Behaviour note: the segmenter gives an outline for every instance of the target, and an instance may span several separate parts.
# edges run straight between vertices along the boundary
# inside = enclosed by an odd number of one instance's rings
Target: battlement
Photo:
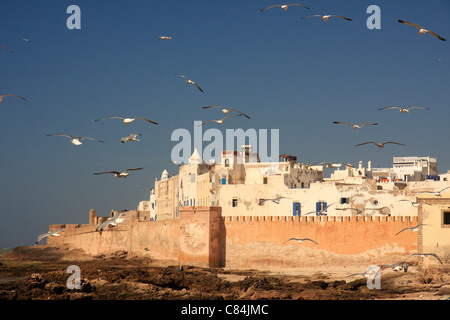
[[[288,222],[350,222],[354,221],[369,222],[379,221],[380,222],[417,222],[418,218],[417,216],[225,216],[221,218],[225,222],[267,222],[272,221],[281,222],[279,221]]]

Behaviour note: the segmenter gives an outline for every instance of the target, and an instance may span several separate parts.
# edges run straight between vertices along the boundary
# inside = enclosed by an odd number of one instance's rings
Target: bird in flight
[[[98,175],[108,173],[112,173],[118,178],[126,178],[128,177],[130,173],[126,172],[129,171],[136,170],[140,170],[144,168],[131,168],[133,169],[128,169],[121,171],[123,172],[115,171],[110,171],[104,172],[94,173],[94,175]]]
[[[290,198],[282,197],[276,197],[278,198],[268,199],[259,199],[259,203],[257,204],[261,205],[267,201],[271,201],[277,204],[279,204],[281,199],[288,199]]]
[[[53,231],[50,231],[46,233],[40,234],[37,239],[35,243],[35,245],[36,245],[46,237],[51,236],[60,236],[60,233],[58,232],[65,230],[65,228],[59,228]]]
[[[348,277],[351,277],[357,275],[361,275],[367,278],[368,278],[375,275],[380,272],[380,268],[377,266],[369,266],[366,271],[362,273],[358,273],[352,274]]]
[[[422,109],[431,110],[430,108],[417,106],[413,106],[405,108],[400,107],[396,106],[390,106],[388,107],[384,107],[377,110],[381,111],[379,110],[394,109],[399,109],[399,112],[402,113],[409,113],[411,109]]]
[[[122,137],[121,140],[122,143],[125,143],[127,141],[141,141],[136,137],[141,136],[141,134],[130,134],[130,135],[126,137]]]
[[[225,108],[218,106],[206,106],[201,108],[204,108],[202,109],[215,108],[221,108],[223,113],[225,114],[229,114],[230,111],[234,111],[239,113],[239,114],[243,115],[248,118],[250,119],[250,117],[242,112],[236,109],[230,108]]]
[[[8,48],[4,46],[0,46],[0,48],[4,49],[8,51],[9,51],[9,52],[14,54],[14,52]]]
[[[172,40],[172,37],[170,36],[159,36],[158,39],[163,40]]]
[[[400,201],[405,202],[410,202],[412,206],[418,207],[421,203],[427,204],[426,203],[425,201],[413,201],[406,199],[401,199],[403,200],[398,200],[400,203]]]
[[[22,40],[26,42],[30,42],[31,40],[27,38],[22,38]]]
[[[419,225],[412,227],[402,229],[402,230],[395,234],[395,236],[407,230],[412,230],[414,232],[418,231],[421,226],[430,226],[427,224],[419,224]]]
[[[223,124],[225,119],[236,116],[242,116],[242,114],[232,114],[234,115],[230,115],[221,119],[216,120],[212,119],[214,120],[209,120],[204,122],[199,126],[201,126],[209,122],[215,121],[216,122],[219,124]]]
[[[443,192],[445,190],[450,188],[450,186],[448,187],[446,187],[438,191],[421,191],[417,193],[431,193],[435,195],[436,196],[441,196],[441,192]]]
[[[199,85],[195,82],[191,80],[185,76],[180,74],[175,75],[178,76],[182,77],[186,80],[185,82],[190,84],[194,84],[202,93],[203,91]]]
[[[319,244],[315,241],[309,238],[305,238],[301,239],[297,238],[291,238],[289,239],[282,244],[283,246],[286,243],[290,241],[295,241],[299,243],[306,241],[309,241],[315,243],[317,245]]]
[[[441,264],[443,265],[443,262],[441,260],[436,254],[432,253],[416,253],[412,254],[407,258],[403,261],[405,262],[411,257],[416,255],[422,257],[420,258],[424,258],[428,256],[431,256],[438,260],[440,263]]]
[[[124,221],[124,215],[129,211],[127,210],[121,210],[119,211],[114,211],[114,213],[112,217],[110,217],[105,221],[100,224],[99,225],[96,230],[97,231],[101,234],[101,233],[108,225],[118,226],[116,225]]]
[[[4,97],[9,96],[13,96],[19,98],[23,100],[27,100],[26,99],[20,96],[12,94],[4,94],[0,96],[0,102],[3,103],[4,101],[3,102]]]
[[[428,30],[419,25],[415,23],[413,23],[403,20],[398,20],[399,23],[405,24],[416,27],[418,30],[419,28],[418,34],[423,34],[428,33],[437,38],[443,41],[446,41],[446,39],[438,35],[434,32],[430,30]]]
[[[300,19],[304,19],[312,17],[321,17],[323,21],[327,21],[330,17],[336,17],[347,20],[348,21],[352,21],[352,19],[338,15],[312,15],[308,16],[300,18]]]
[[[86,139],[87,139],[100,142],[105,142],[102,140],[100,140],[88,137],[80,136],[82,137],[75,137],[70,135],[62,134],[48,134],[45,136],[61,136],[68,137],[71,141],[72,144],[76,145],[80,145],[83,143],[79,140]]]
[[[139,117],[127,117],[109,116],[110,117],[106,117],[94,120],[92,121],[95,122],[100,121],[106,119],[111,119],[113,118],[118,119],[122,119],[124,124],[128,124],[135,120],[136,119],[140,119],[156,125],[160,125],[159,124],[151,120],[145,118]]]
[[[259,12],[261,12],[274,7],[279,7],[284,10],[288,10],[289,6],[300,6],[307,9],[312,9],[308,7],[300,4],[285,4],[283,5],[273,5],[263,9],[260,9]]]
[[[353,129],[358,129],[362,127],[362,126],[373,125],[378,125],[378,123],[364,123],[354,124],[349,122],[333,121],[334,124],[346,124],[351,125]]]
[[[382,143],[370,141],[371,142],[366,142],[355,145],[355,146],[359,146],[372,143],[373,145],[374,143],[377,147],[382,148],[383,148],[385,144],[394,144],[406,146],[403,144],[399,143],[390,141],[386,142],[382,142]]]

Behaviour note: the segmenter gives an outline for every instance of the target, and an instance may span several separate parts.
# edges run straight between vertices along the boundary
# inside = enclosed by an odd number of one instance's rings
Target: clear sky
[[[341,0],[303,0],[298,2],[312,9],[292,6],[286,11],[276,8],[257,11],[279,2],[256,0],[96,0],[50,1],[2,0],[0,4],[0,43],[15,53],[0,48],[0,94],[15,94],[27,98],[6,97],[0,105],[0,163],[2,170],[0,181],[0,247],[33,245],[38,235],[47,231],[50,224],[88,223],[88,212],[92,207],[101,216],[108,216],[110,210],[135,209],[140,201],[149,199],[149,190],[164,169],[176,174],[178,168],[171,163],[171,150],[178,143],[170,141],[172,132],[181,127],[193,132],[194,120],[204,121],[221,117],[220,110],[203,110],[202,106],[215,105],[239,109],[250,116],[232,118],[224,124],[209,123],[207,128],[280,129],[280,152],[298,156],[299,162],[338,161],[356,164],[371,160],[374,167],[390,167],[394,156],[437,156],[439,173],[450,170],[449,126],[450,110],[450,0]],[[73,4],[81,8],[81,29],[69,30],[66,25],[68,6]],[[381,8],[381,29],[367,29],[366,22],[370,15],[366,11],[371,4]],[[45,136],[54,132],[103,139],[103,143],[85,140],[81,146],[73,146],[67,138]],[[97,122],[91,121],[106,116],[140,116],[159,122],[158,127],[139,120],[126,125],[115,118]],[[399,19],[417,23],[449,40],[444,42],[428,34],[417,35],[417,28],[399,23]],[[125,179],[92,173],[143,167]],[[380,125],[354,130],[345,125],[335,125],[332,121],[376,122]],[[394,110],[377,111],[391,105],[402,106],[424,106],[432,110],[413,109],[408,115]],[[299,19],[311,14],[336,14],[354,19],[350,22],[336,17],[324,23],[320,18]],[[353,146],[366,141],[397,141],[407,146],[389,145],[380,150],[375,145]],[[141,142],[120,144],[120,138],[131,133],[142,133]],[[175,74],[184,74],[199,84],[205,93],[186,82]],[[171,36],[173,40],[157,40],[162,35]]]

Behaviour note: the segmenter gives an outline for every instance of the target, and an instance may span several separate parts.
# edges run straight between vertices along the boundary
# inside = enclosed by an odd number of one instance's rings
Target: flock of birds
[[[223,124],[225,120],[234,117],[243,116],[250,119],[248,115],[236,109],[217,106],[206,106],[202,109],[220,108],[226,116],[220,119],[214,119],[203,122],[202,125],[212,122],[219,124]],[[115,211],[113,216],[109,218],[98,226],[96,231],[102,232],[107,226],[112,225],[114,226],[123,221],[124,217],[128,210]],[[427,33],[442,41],[447,40],[433,31],[425,28],[420,25],[403,20],[398,20],[399,23],[412,26],[418,29],[418,34],[423,34]],[[77,146],[82,144],[81,140],[85,139],[98,142],[105,142],[102,140],[84,136],[75,136],[57,133],[59,134],[47,134],[47,136],[60,136],[69,138],[71,143]],[[160,125],[156,122],[142,117],[126,117],[110,116],[94,120],[96,122],[107,119],[121,119],[124,124],[128,124],[137,119],[142,120],[155,125]],[[415,253],[410,256],[402,262],[398,264],[390,265],[394,270],[402,270],[407,271],[407,267],[406,260],[413,256],[417,256],[424,257],[431,256],[435,258],[442,264],[442,262],[437,255],[430,253],[421,254]],[[315,17],[320,18],[325,22],[332,18],[337,18],[352,22],[352,19],[344,16],[331,14],[323,15],[315,14],[300,18],[301,20]],[[94,173],[94,175],[98,175],[110,173],[119,178],[125,178],[130,174],[129,171],[141,170],[144,168],[133,168],[120,171],[107,171]],[[274,5],[258,10],[261,12],[277,7],[287,11],[289,7],[295,6],[310,10],[311,8],[301,4],[290,4]],[[388,106],[378,110],[398,109],[400,113],[407,113],[414,109],[425,109],[430,110],[429,108],[416,106],[408,107]],[[340,121],[335,121],[332,123],[349,125],[354,129],[359,129],[365,126],[372,125],[378,125],[378,123],[355,123]],[[56,230],[39,235],[36,241],[36,245],[45,238],[49,236],[59,236],[61,231],[64,231],[64,227]],[[381,142],[367,141],[354,146],[360,146],[368,144],[375,144],[378,148],[382,148],[387,144],[391,144],[404,145],[404,144],[392,141]],[[187,84],[193,84],[200,92],[205,93],[198,83],[181,74],[176,74],[176,76],[183,78]],[[121,144],[130,141],[140,141],[136,138],[142,134],[132,134],[121,139]],[[309,238],[291,238],[284,242],[295,241],[299,243],[306,241],[310,241],[317,245],[319,243]],[[278,197],[273,199],[260,199],[259,205],[263,205],[267,200],[278,204],[283,197]],[[5,97],[14,97],[26,100],[25,98],[14,94],[4,94],[0,96],[0,103],[3,103]],[[410,228],[406,228],[398,232],[397,235],[408,230],[417,231],[423,224]],[[334,204],[330,204],[318,212],[314,211],[306,214],[314,213],[321,215],[327,208]],[[173,40],[172,36],[159,36],[158,40]],[[0,48],[14,54],[12,50],[4,46],[0,46]],[[367,277],[370,270],[360,274]],[[24,41],[29,42],[29,39],[23,38]],[[231,115],[230,112],[236,112]]]

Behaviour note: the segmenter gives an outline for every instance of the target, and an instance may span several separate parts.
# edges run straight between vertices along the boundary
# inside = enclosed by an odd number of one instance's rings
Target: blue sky
[[[255,0],[221,0],[47,1],[3,0],[0,4],[0,45],[15,51],[0,50],[0,94],[12,93],[25,97],[26,101],[7,96],[0,106],[0,164],[3,168],[0,181],[0,247],[32,245],[39,234],[47,231],[50,223],[88,223],[88,212],[92,208],[105,217],[111,209],[135,209],[139,201],[148,199],[150,189],[163,170],[176,174],[177,168],[171,163],[170,154],[176,143],[171,141],[171,132],[180,127],[193,132],[193,120],[204,121],[222,116],[219,110],[203,110],[202,106],[217,105],[238,108],[252,117],[235,117],[221,126],[212,123],[207,128],[280,129],[280,153],[296,154],[300,162],[339,161],[354,163],[372,161],[374,167],[390,167],[394,156],[437,156],[440,174],[450,169],[449,129],[450,109],[450,44],[428,35],[417,35],[417,29],[396,22],[401,19],[421,24],[450,40],[450,1],[383,0],[308,0],[297,2],[312,8],[291,7],[286,11],[274,7],[261,13],[257,10],[279,2]],[[367,7],[376,4],[381,8],[381,30],[370,30],[366,27]],[[81,30],[68,30],[66,8],[73,3],[81,8]],[[143,116],[161,124],[156,126],[138,120],[126,126],[118,120],[91,121],[105,116]],[[53,132],[103,139],[104,143],[85,140],[82,146],[74,146],[64,137],[46,137]],[[125,169],[144,166],[126,179],[117,179],[110,175],[94,176],[94,172]],[[389,105],[427,107],[432,110],[414,110],[408,114],[400,114],[394,110],[376,110]],[[378,126],[365,127],[356,131],[345,125],[335,125],[332,121],[379,122]],[[399,141],[407,146],[387,145],[383,150],[371,145],[357,147],[353,145],[366,141]],[[299,19],[310,14],[339,14],[354,20],[331,19],[325,23],[318,18]],[[142,142],[120,144],[120,138],[131,133],[142,133]],[[174,74],[184,74],[198,83],[205,93],[188,84]],[[173,41],[157,40],[160,35],[173,36]]]

